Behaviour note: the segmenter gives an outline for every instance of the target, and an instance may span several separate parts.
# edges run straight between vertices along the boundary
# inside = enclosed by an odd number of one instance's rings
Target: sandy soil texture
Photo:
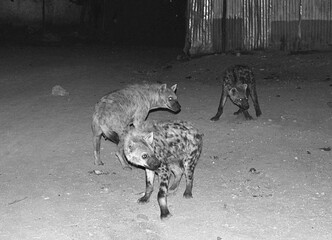
[[[118,48],[77,45],[73,46],[43,47],[1,46],[0,70],[0,240],[16,239],[79,240],[92,239],[105,240],[130,239],[162,240],[204,239],[211,240],[266,239],[332,239],[332,177],[332,52],[315,52],[293,55],[282,52],[256,52],[246,55],[214,55],[195,58],[189,61],[176,61],[178,49],[138,48]],[[144,170],[135,168],[130,171],[123,170],[115,155],[115,144],[102,140],[101,158],[105,162],[104,166],[93,166],[92,140],[90,125],[94,104],[105,94],[128,84],[143,82],[178,83],[178,97],[183,109],[176,115],[166,111],[153,111],[148,119],[180,119],[192,121],[204,134],[204,150],[196,169],[192,199],[183,199],[184,180],[176,194],[168,197],[168,205],[173,216],[165,222],[160,220],[157,199],[158,182],[149,203],[144,205],[136,204],[145,188]],[[251,121],[245,121],[243,116],[232,115],[238,109],[228,100],[224,113],[218,123],[208,120],[216,113],[220,95],[220,83],[217,78],[225,68],[233,64],[247,64],[253,67],[256,75],[258,95],[263,115]],[[57,85],[63,87],[70,95],[52,96],[52,88]],[[250,113],[255,116],[251,101]],[[97,170],[104,174],[97,175],[93,170]]]

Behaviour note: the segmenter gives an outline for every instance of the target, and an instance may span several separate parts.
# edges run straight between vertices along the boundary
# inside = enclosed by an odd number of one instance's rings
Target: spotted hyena
[[[186,198],[192,198],[193,178],[195,167],[202,151],[202,135],[198,131],[191,123],[177,120],[178,121],[154,122],[148,121],[141,125],[140,129],[132,129],[126,136],[124,142],[124,151],[128,161],[133,164],[145,168],[146,174],[146,188],[145,195],[138,200],[139,204],[148,202],[152,192],[155,173],[159,176],[160,187],[158,194],[158,201],[161,213],[160,218],[164,219],[171,216],[167,206],[167,200],[168,188],[171,172],[174,176],[174,180],[170,190],[175,191],[178,187],[183,174],[185,175],[186,181],[186,188],[183,196]]]
[[[101,136],[113,142],[118,145],[116,154],[123,168],[130,168],[123,155],[123,141],[124,133],[132,126],[136,127],[146,120],[147,117],[150,110],[160,108],[165,108],[176,112],[180,111],[181,107],[178,101],[175,93],[177,86],[176,84],[169,88],[164,84],[138,84],[134,85],[130,85],[123,89],[115,91],[101,98],[95,107],[92,122],[93,141],[94,151],[94,163],[97,165],[103,165],[103,163],[100,159],[100,146]]]
[[[248,98],[249,94],[253,102],[257,118],[262,114],[258,101],[258,98],[256,89],[256,85],[253,71],[250,67],[242,65],[235,65],[225,70],[222,82],[221,96],[219,105],[218,110],[215,116],[211,118],[211,121],[218,121],[223,112],[223,109],[228,96],[233,103],[239,107],[238,111],[233,114],[237,115],[242,112],[248,121],[254,118],[248,112],[249,107],[249,103]]]

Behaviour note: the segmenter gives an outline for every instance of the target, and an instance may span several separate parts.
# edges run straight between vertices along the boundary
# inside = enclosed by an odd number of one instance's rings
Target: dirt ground
[[[179,49],[142,48],[117,48],[84,45],[48,47],[1,46],[0,77],[0,240],[15,239],[79,240],[92,239],[104,240],[131,239],[139,240],[184,239],[231,240],[246,239],[332,239],[332,177],[332,51],[293,55],[283,52],[257,52],[245,55],[210,55],[182,62],[176,60]],[[143,169],[123,170],[115,155],[115,144],[102,140],[101,158],[106,164],[98,167],[93,164],[92,142],[90,125],[94,104],[109,91],[142,81],[151,82],[159,81],[169,84],[178,83],[178,96],[183,109],[176,115],[167,111],[153,111],[148,119],[180,119],[192,121],[204,134],[204,144],[203,153],[196,168],[192,199],[183,199],[184,185],[183,179],[177,193],[168,197],[168,205],[173,216],[166,221],[160,221],[157,199],[158,182],[155,182],[155,189],[148,204],[142,205],[136,203],[145,188],[145,178]],[[251,101],[250,113],[255,117],[253,121],[245,121],[243,116],[232,115],[238,109],[228,101],[224,113],[218,123],[208,120],[216,113],[220,94],[220,83],[216,78],[228,66],[236,63],[247,64],[254,67],[260,104],[263,114],[258,120],[255,116]],[[52,96],[51,91],[55,85],[60,85],[70,93],[66,96]],[[92,170],[100,170],[105,174],[95,175]]]

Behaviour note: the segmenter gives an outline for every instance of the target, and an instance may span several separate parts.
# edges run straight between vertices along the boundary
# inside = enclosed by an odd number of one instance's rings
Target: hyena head
[[[124,152],[127,159],[127,160],[135,165],[144,167],[145,168],[152,170],[157,170],[160,166],[161,163],[155,156],[152,144],[153,144],[153,132],[152,132],[142,136],[133,136],[135,135],[129,133],[125,138],[124,143]]]
[[[167,88],[167,84],[163,84],[159,87],[158,91],[159,95],[159,103],[161,103],[162,107],[168,108],[169,109],[175,112],[179,112],[181,110],[181,106],[178,101],[175,93],[177,88],[177,84],[173,85],[171,88]]]
[[[250,109],[249,108],[249,104],[247,94],[247,84],[240,84],[235,87],[231,88],[228,93],[229,96],[232,102],[240,108],[244,110]]]

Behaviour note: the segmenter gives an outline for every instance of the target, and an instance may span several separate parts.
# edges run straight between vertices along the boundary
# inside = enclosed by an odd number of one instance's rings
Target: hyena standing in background
[[[135,128],[145,121],[150,110],[160,108],[165,108],[176,112],[180,111],[181,107],[178,101],[175,93],[177,86],[176,84],[169,88],[167,88],[166,84],[139,84],[135,85],[130,85],[123,89],[115,91],[101,98],[95,107],[95,111],[93,115],[92,125],[94,154],[94,163],[97,165],[103,165],[103,163],[100,159],[100,142],[102,136],[118,145],[116,154],[123,168],[130,168],[123,155],[123,138],[126,131],[133,125]]]
[[[186,188],[183,196],[186,198],[192,198],[193,178],[195,167],[202,151],[203,143],[202,136],[192,124],[187,122],[176,120],[177,121],[157,122],[152,122],[148,121],[142,124],[139,129],[132,129],[126,136],[124,142],[124,151],[128,161],[133,164],[139,166],[144,167],[146,172],[146,190],[144,196],[137,200],[140,204],[148,202],[153,190],[153,186],[155,173],[158,173],[160,186],[158,194],[158,201],[161,213],[160,218],[164,219],[171,216],[167,206],[167,198],[169,181],[171,173],[174,175],[174,181],[169,190],[175,191],[178,187],[183,174],[185,175],[186,181]]]
[[[215,116],[211,118],[211,121],[218,121],[223,112],[223,109],[228,96],[233,103],[239,107],[238,111],[233,114],[237,115],[243,113],[247,121],[253,119],[248,111],[249,107],[248,97],[250,96],[253,102],[257,118],[262,114],[258,101],[258,98],[256,88],[256,84],[253,71],[250,67],[242,65],[235,65],[225,70],[222,82],[221,96],[219,105],[218,110]]]

